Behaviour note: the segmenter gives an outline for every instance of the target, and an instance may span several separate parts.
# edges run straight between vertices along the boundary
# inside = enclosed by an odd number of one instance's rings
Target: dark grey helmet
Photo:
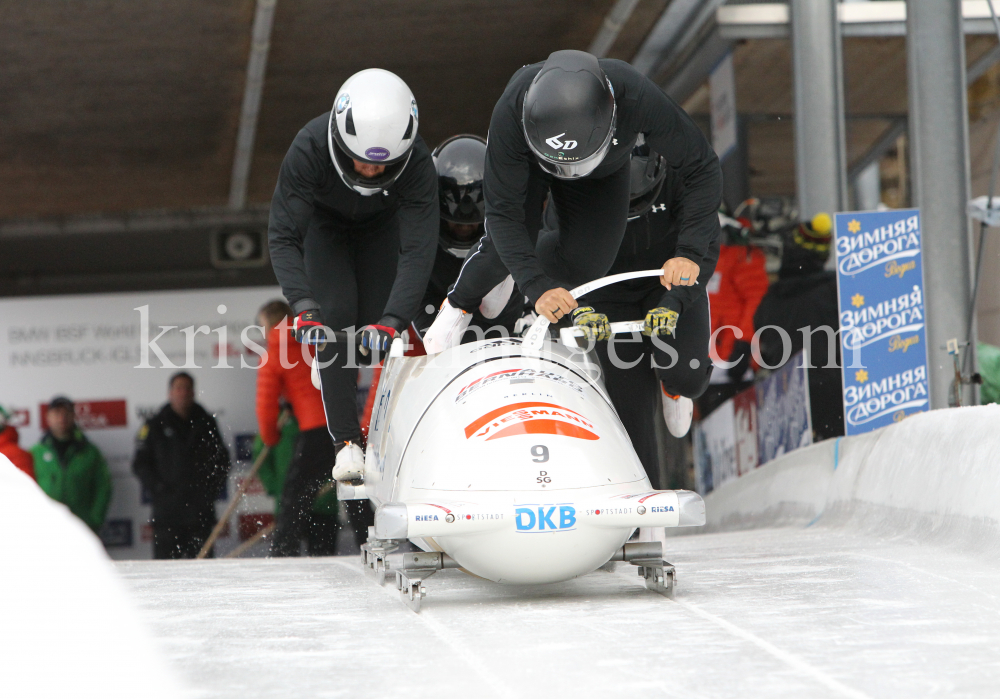
[[[438,177],[438,187],[441,222],[439,229],[439,246],[453,256],[464,259],[480,238],[485,217],[485,205],[483,185],[487,144],[485,139],[475,135],[461,134],[445,140],[431,153]],[[449,223],[478,227],[478,233],[469,238],[458,239],[452,232]]]
[[[604,159],[611,147],[616,123],[616,107],[612,86],[595,56],[582,51],[564,50],[552,53],[533,80],[524,97],[522,113],[522,126],[528,144],[542,169],[561,179],[574,179],[591,174]]]
[[[461,134],[447,139],[433,151],[432,156],[438,177],[438,188],[441,216],[444,220],[462,224],[481,224],[485,217],[485,205],[483,193],[483,181],[485,168],[486,140],[476,135]]]

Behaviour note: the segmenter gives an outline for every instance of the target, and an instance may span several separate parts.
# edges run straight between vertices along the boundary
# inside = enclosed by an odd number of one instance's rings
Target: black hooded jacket
[[[598,179],[614,173],[627,163],[639,133],[643,133],[649,148],[663,156],[680,183],[682,199],[677,222],[681,244],[675,253],[700,265],[719,226],[717,213],[722,193],[722,179],[718,158],[702,133],[687,114],[650,80],[622,60],[600,59],[599,64],[612,84],[617,110],[617,120],[613,144],[604,160],[588,178]],[[532,299],[559,285],[545,274],[536,256],[525,222],[525,205],[529,184],[529,174],[535,161],[522,129],[523,96],[544,63],[522,67],[511,79],[494,109],[490,125],[484,182],[486,209],[486,227],[502,260],[523,292]]]
[[[133,470],[151,498],[154,525],[190,525],[203,524],[205,520],[215,521],[214,504],[225,483],[230,465],[230,455],[222,439],[215,419],[200,404],[194,403],[188,420],[184,420],[167,404],[153,417],[147,420],[138,435]]]
[[[364,196],[348,187],[336,171],[329,152],[327,137],[328,113],[311,120],[296,136],[283,161],[271,205],[268,238],[273,268],[284,295],[296,314],[320,307],[310,287],[303,260],[303,246],[312,216],[318,215],[334,221],[340,229],[364,235],[365,230],[386,225],[394,216],[398,218],[400,248],[395,282],[383,314],[398,320],[393,324],[400,331],[415,317],[433,265],[437,245],[439,216],[436,173],[429,150],[419,134],[414,142],[410,159],[400,176],[381,194]]]

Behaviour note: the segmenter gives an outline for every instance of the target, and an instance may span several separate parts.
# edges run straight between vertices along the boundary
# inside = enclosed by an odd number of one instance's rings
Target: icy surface
[[[7,699],[57,698],[90,699],[170,698],[179,696],[180,690],[96,536],[64,506],[49,499],[34,482],[0,454],[0,584],[0,697]]]
[[[597,572],[563,584],[533,587],[500,586],[448,570],[427,580],[428,596],[419,615],[404,607],[391,584],[381,588],[363,573],[358,558],[183,562],[125,562],[117,564],[178,669],[200,697],[367,697],[384,696],[613,697],[626,696],[701,697],[994,697],[1000,680],[1000,568],[975,557],[898,538],[879,538],[821,525],[805,528],[766,529],[670,539],[666,557],[678,567],[679,585],[675,601],[645,590],[631,566],[619,563],[615,573]]]

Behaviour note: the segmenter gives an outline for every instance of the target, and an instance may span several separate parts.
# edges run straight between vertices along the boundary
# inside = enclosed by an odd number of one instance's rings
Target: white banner
[[[139,483],[131,472],[135,435],[146,417],[156,413],[166,401],[168,379],[175,371],[187,371],[195,378],[196,400],[216,418],[234,461],[227,494],[231,494],[241,472],[249,467],[249,449],[256,431],[255,396],[257,354],[241,338],[263,346],[262,332],[253,328],[257,309],[270,299],[281,298],[280,289],[270,287],[169,292],[145,292],[0,300],[0,404],[15,412],[24,449],[36,443],[43,432],[42,409],[55,395],[65,395],[76,402],[78,419],[89,439],[103,451],[113,476],[113,493],[103,537],[113,558],[151,558],[151,536],[148,505],[142,504]],[[220,555],[240,543],[237,529],[249,527],[248,515],[273,512],[271,500],[259,490],[246,499],[215,551]]]
[[[712,145],[721,162],[737,144],[737,111],[734,70],[732,53],[728,53],[710,73],[709,80]]]

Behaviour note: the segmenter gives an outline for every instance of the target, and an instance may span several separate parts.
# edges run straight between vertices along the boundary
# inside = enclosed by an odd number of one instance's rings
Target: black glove
[[[326,329],[321,319],[319,311],[316,308],[301,312],[294,320],[293,329],[295,338],[299,343],[316,345],[325,343],[327,340]]]
[[[359,363],[367,365],[379,362],[388,351],[397,332],[394,328],[383,325],[374,324],[365,326],[359,331]]]
[[[743,340],[735,340],[729,360],[737,362],[734,366],[730,367],[727,371],[728,376],[733,383],[740,383],[750,365],[751,355],[751,345]]]
[[[583,329],[587,338],[594,340],[608,340],[611,336],[611,330],[609,320],[607,315],[602,313],[596,312],[594,308],[590,306],[584,306],[576,308],[572,312],[572,317],[573,325]]]

